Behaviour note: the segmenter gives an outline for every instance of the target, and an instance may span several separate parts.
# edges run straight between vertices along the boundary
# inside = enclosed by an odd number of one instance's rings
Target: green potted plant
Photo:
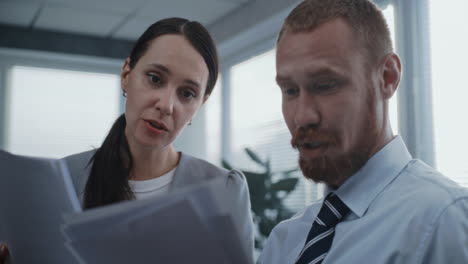
[[[296,168],[282,171],[272,172],[269,159],[263,160],[254,152],[250,148],[245,148],[245,151],[252,161],[253,161],[261,167],[263,172],[242,171],[246,177],[249,188],[254,223],[258,226],[258,234],[255,239],[255,247],[259,249],[263,249],[263,244],[273,228],[281,221],[289,218],[294,214],[284,205],[283,201],[295,188],[299,179],[290,175],[299,169]],[[232,169],[232,167],[227,161],[223,160],[222,163],[226,169]]]

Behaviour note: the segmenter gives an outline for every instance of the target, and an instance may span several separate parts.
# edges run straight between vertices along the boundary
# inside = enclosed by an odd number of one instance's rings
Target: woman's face
[[[183,36],[170,34],[158,37],[151,42],[145,54],[139,60],[134,67],[130,70],[128,58],[124,64],[121,76],[122,87],[127,94],[125,113],[127,124],[125,132],[128,141],[131,146],[137,146],[161,149],[171,144],[191,119],[199,108],[206,100],[205,92],[209,74],[208,69],[203,58]]]

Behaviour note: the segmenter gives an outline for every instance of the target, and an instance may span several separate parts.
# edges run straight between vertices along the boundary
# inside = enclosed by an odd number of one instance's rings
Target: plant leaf
[[[264,213],[266,208],[270,208],[270,202],[264,199],[261,198],[263,197],[251,197],[251,208],[255,215],[261,219],[266,217]]]
[[[290,192],[294,189],[298,181],[298,178],[289,178],[287,179],[282,179],[272,184],[271,189],[275,191],[285,191],[289,193]]]
[[[271,174],[272,173],[271,170],[271,164],[270,159],[267,159],[265,163],[266,172],[267,174]]]
[[[287,175],[291,173],[293,173],[299,170],[298,168],[294,168],[280,172],[283,174]]]
[[[288,219],[294,215],[294,213],[290,211],[290,210],[286,208],[281,208],[283,209],[279,210],[278,211],[277,219],[276,219],[278,222]]]
[[[264,221],[260,221],[259,224],[259,231],[264,237],[268,237],[274,227],[276,226],[277,222],[266,219],[261,219]]]
[[[266,192],[265,180],[268,178],[268,175],[263,173],[257,173],[246,171],[242,171],[246,178],[249,188],[251,196],[257,196],[264,197]]]
[[[228,170],[232,170],[233,169],[231,165],[224,159],[222,159],[221,163],[224,168]]]
[[[265,167],[265,163],[261,160],[259,156],[250,149],[249,148],[245,148],[246,153],[248,154],[251,159],[263,167]]]

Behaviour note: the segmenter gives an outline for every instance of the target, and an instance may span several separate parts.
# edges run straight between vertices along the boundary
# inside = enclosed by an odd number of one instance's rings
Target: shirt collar
[[[363,216],[369,207],[371,203],[384,189],[391,181],[395,179],[412,158],[406,147],[404,142],[400,136],[397,136],[370,158],[364,166],[347,180],[335,192],[351,211],[359,217]],[[332,191],[327,188],[327,192]]]

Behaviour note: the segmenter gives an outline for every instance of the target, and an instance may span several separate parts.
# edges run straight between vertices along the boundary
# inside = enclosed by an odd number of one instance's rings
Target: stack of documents
[[[0,152],[0,199],[0,241],[6,241],[12,250],[12,264],[27,263],[173,263],[250,263],[235,226],[220,192],[225,188],[225,180],[220,179],[189,187],[163,196],[134,201],[129,201],[84,211],[80,209],[68,172],[60,160],[47,160],[22,157]]]
[[[0,150],[0,242],[6,242],[10,250],[12,264],[33,263],[78,263],[73,256],[66,248],[64,244],[64,238],[59,227],[63,223],[63,214],[80,212],[81,208],[69,177],[64,177],[68,172],[65,165],[62,161],[16,156]]]

